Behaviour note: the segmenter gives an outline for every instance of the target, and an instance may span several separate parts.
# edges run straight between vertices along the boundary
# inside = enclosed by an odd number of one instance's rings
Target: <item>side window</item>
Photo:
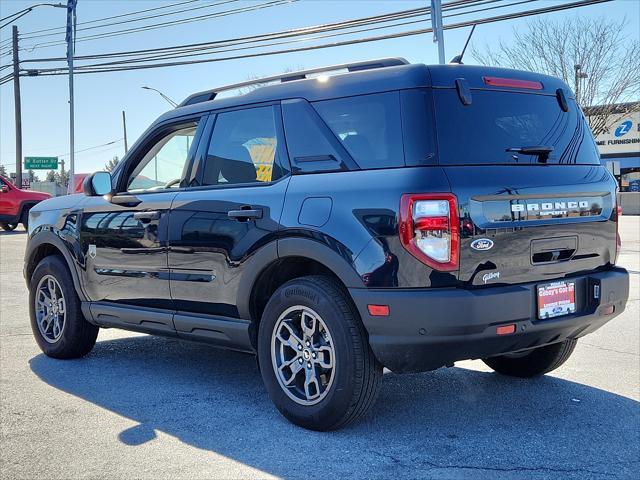
[[[296,99],[282,102],[284,124],[289,154],[296,171],[304,173],[332,171],[346,169],[344,162],[344,156],[340,152],[340,146],[336,139],[331,139],[332,135],[313,108],[312,109],[306,100]]]
[[[186,169],[190,150],[193,145],[193,140],[196,134],[197,122],[191,122],[165,136],[159,141],[147,152],[129,177],[127,190],[132,193],[136,193],[174,187],[178,187]]]
[[[436,163],[435,146],[436,142],[434,137],[435,125],[433,114],[431,90],[426,88],[401,91],[402,126],[404,143],[404,151],[406,164],[411,166],[432,165]]]
[[[404,166],[404,158],[401,119],[398,92],[386,92],[388,93],[372,94],[315,102],[313,106],[360,167],[364,169],[384,168]]]
[[[202,185],[216,185],[239,184],[261,182],[270,182],[282,177],[285,173],[277,160],[278,145],[274,113],[274,107],[266,106],[221,113],[217,115],[204,166]]]

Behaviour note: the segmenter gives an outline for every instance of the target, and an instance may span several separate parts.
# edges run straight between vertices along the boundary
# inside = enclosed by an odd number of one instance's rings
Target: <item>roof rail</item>
[[[305,79],[309,75],[323,72],[327,72],[346,69],[350,72],[403,65],[410,63],[406,59],[399,57],[393,57],[380,59],[350,63],[321,67],[293,72],[282,73],[278,75],[260,78],[228,85],[217,88],[196,93],[191,95],[177,106],[180,107],[199,103],[212,100],[221,92],[232,90],[252,85],[277,81],[284,82]]]

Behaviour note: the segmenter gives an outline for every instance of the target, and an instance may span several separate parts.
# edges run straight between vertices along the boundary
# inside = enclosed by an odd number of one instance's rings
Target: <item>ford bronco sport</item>
[[[118,328],[197,341],[256,354],[266,390],[280,412],[291,421],[309,429],[332,430],[356,420],[371,407],[381,384],[383,366],[395,372],[425,372],[465,359],[481,359],[498,373],[528,378],[554,370],[569,358],[579,338],[592,332],[623,311],[628,295],[628,273],[615,265],[618,252],[616,182],[600,162],[594,140],[568,86],[556,78],[520,71],[464,65],[424,66],[393,58],[286,74],[258,81],[276,82],[240,96],[219,97],[244,83],[195,94],[161,117],[144,133],[113,173],[97,172],[84,181],[85,194],[47,200],[32,209],[24,272],[29,285],[31,324],[39,347],[52,358],[76,358],[92,351],[99,328]],[[328,77],[328,71],[348,71]]]

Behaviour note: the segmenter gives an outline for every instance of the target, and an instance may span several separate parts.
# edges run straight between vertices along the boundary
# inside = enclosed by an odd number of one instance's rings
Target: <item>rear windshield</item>
[[[546,154],[525,154],[515,149],[530,147],[553,147],[545,162],[551,164],[599,164],[599,155],[592,136],[581,112],[573,100],[568,98],[569,112],[563,112],[555,96],[495,91],[472,90],[472,105],[463,105],[454,89],[434,90],[439,162],[443,164],[521,164],[536,163]]]

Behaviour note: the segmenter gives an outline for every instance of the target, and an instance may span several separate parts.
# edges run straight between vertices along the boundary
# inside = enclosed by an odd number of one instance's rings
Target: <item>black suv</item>
[[[529,378],[556,369],[571,355],[577,340],[623,312],[628,295],[628,273],[615,265],[618,252],[616,182],[602,165],[584,116],[566,84],[556,78],[520,71],[461,65],[424,66],[399,59],[383,59],[293,73],[259,80],[261,87],[242,95],[218,99],[220,92],[246,86],[246,82],[189,96],[180,106],[160,117],[142,136],[112,174],[99,171],[85,180],[85,194],[47,200],[32,208],[24,272],[29,285],[31,324],[39,347],[52,358],[76,358],[91,352],[99,329],[112,327],[202,342],[257,354],[262,377],[272,401],[287,419],[308,429],[336,429],[362,416],[372,405],[381,384],[383,366],[395,372],[426,372],[465,359],[480,359],[499,373]]]

